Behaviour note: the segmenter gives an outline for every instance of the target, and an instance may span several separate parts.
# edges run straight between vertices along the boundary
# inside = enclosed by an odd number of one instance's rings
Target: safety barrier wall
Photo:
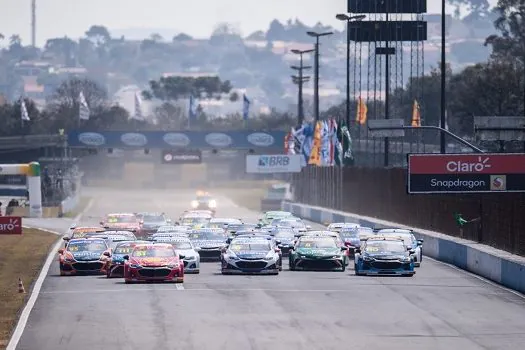
[[[408,227],[400,224],[369,217],[318,207],[297,203],[283,202],[282,209],[304,219],[319,223],[344,222],[353,222],[369,227],[393,227],[413,229],[418,239],[424,239],[423,248],[424,255],[429,256],[437,260],[454,265],[512,289],[525,293],[525,258],[481,244],[431,231]]]

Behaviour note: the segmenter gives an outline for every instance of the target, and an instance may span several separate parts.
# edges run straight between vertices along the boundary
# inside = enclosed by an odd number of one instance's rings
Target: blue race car
[[[356,276],[371,275],[389,275],[412,276],[416,273],[414,267],[414,262],[411,256],[412,252],[408,250],[402,238],[394,237],[376,236],[372,236],[362,240],[360,248],[356,249],[354,270]]]

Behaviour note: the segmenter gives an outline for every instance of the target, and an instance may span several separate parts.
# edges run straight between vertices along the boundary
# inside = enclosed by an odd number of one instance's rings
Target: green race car
[[[280,218],[293,217],[293,214],[289,212],[281,211],[269,211],[264,214],[264,216],[259,221],[260,226],[265,226],[270,224],[274,219]]]
[[[303,270],[314,269],[323,269],[345,271],[347,263],[347,256],[346,252],[348,248],[344,246],[340,246],[335,238],[322,233],[309,233],[299,237],[294,247],[290,250],[289,257],[289,267],[292,272],[299,269]]]

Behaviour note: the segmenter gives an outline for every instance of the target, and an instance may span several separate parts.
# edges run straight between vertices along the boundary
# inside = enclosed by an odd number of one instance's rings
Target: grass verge
[[[51,233],[35,229],[23,228],[23,235],[0,235],[0,245],[1,249],[0,258],[0,349],[5,349],[9,341],[11,333],[17,321],[20,312],[29,296],[29,292],[41,269],[53,244],[59,239],[59,236]],[[23,294],[18,293],[18,279],[21,278],[27,293]]]
[[[268,185],[264,186],[247,188],[218,188],[214,189],[212,193],[220,194],[231,199],[236,205],[243,207],[256,211],[261,211],[261,199],[264,198],[267,192]],[[220,206],[220,203],[217,204]]]
[[[64,217],[69,218],[74,218],[80,213],[84,211],[91,199],[90,197],[81,197],[77,206],[73,211],[64,214]]]

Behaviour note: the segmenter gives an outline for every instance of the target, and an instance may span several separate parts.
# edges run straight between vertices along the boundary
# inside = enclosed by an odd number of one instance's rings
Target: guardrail
[[[0,137],[0,149],[11,149],[15,148],[19,149],[23,149],[25,148],[30,149],[38,147],[56,146],[64,144],[67,140],[67,135],[51,134],[46,135],[28,135],[16,136]]]
[[[424,239],[423,247],[424,255],[429,256],[437,260],[454,265],[464,270],[471,272],[509,288],[525,293],[525,258],[481,244],[458,238],[451,237],[441,233],[409,227],[399,224],[365,216],[297,203],[283,202],[282,210],[288,211],[301,218],[322,224],[334,222],[353,222],[369,227],[395,227],[412,229],[417,239]]]

